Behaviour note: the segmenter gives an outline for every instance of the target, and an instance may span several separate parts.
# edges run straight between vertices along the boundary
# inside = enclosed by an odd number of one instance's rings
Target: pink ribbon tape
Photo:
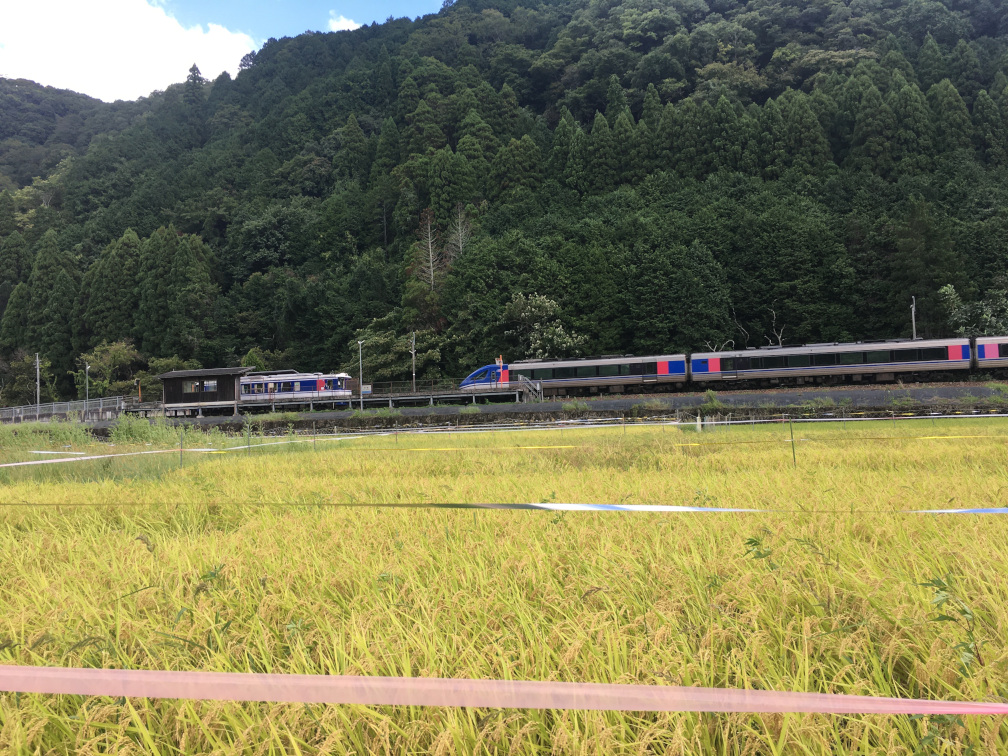
[[[465,679],[336,676],[66,668],[23,666],[0,666],[0,691],[30,693],[90,695],[94,696],[344,704],[539,709],[650,711],[741,712],[753,713],[800,712],[835,714],[951,714],[1008,715],[1008,703],[938,701],[832,694],[669,686]]]

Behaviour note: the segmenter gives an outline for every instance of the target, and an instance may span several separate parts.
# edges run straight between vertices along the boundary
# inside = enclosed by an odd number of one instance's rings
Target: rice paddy
[[[0,463],[25,461],[31,451],[162,453],[0,469],[0,663],[220,671],[490,678],[736,687],[960,700],[1002,700],[1008,697],[1008,524],[1000,515],[909,515],[906,510],[1003,506],[1008,477],[1008,422],[998,419],[955,420],[742,426],[703,432],[659,425],[511,432],[396,434],[349,437],[229,438],[186,434],[181,455],[177,437],[119,439],[114,449],[80,437],[41,448],[4,445]],[[1008,725],[996,718],[588,712],[261,704],[0,694],[0,750],[18,753],[936,753],[999,753],[1008,748]],[[754,513],[605,513],[441,508],[442,504],[525,502],[661,504],[759,509]]]

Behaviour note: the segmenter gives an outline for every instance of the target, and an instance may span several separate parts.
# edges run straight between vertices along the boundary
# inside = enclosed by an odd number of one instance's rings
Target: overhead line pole
[[[362,412],[364,408],[363,401],[363,383],[362,360],[362,347],[363,341],[358,340],[359,350],[359,376],[360,382],[359,386],[360,402],[360,408]]]

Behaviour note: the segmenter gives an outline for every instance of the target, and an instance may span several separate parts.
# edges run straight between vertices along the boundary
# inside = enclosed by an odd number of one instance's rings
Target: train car
[[[620,356],[565,360],[537,360],[498,365],[487,365],[473,372],[460,385],[460,389],[473,391],[486,390],[494,387],[515,388],[522,377],[541,385],[544,394],[574,393],[596,393],[601,390],[618,392],[629,386],[672,384],[684,385],[687,380],[687,360],[684,354],[636,357]]]
[[[1008,368],[1008,336],[982,336],[975,339],[976,368],[981,369],[997,369]]]
[[[252,373],[241,378],[239,402],[243,404],[307,404],[317,402],[335,402],[348,401],[353,393],[347,384],[352,378],[348,373],[325,374],[321,373],[300,373],[292,371],[267,372]]]
[[[790,347],[772,347],[691,355],[690,370],[692,381],[702,384],[725,381],[756,380],[773,382],[790,381],[794,382],[840,380],[894,380],[897,374],[932,372],[967,371],[971,368],[971,340],[964,338],[930,340],[900,340],[880,342],[818,344]]]

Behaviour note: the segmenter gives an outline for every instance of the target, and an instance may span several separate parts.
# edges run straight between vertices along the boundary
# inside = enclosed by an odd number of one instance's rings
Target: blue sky
[[[226,70],[235,76],[240,59],[272,37],[295,36],[308,30],[337,32],[393,17],[416,17],[440,10],[441,0],[306,0],[302,2],[282,2],[278,0],[115,0],[0,0],[0,77],[29,79],[45,85],[77,91],[109,102],[119,99],[132,100],[184,80],[193,62],[209,80]]]
[[[330,18],[344,18],[362,25],[374,22],[384,22],[389,16],[413,18],[438,11],[441,5],[440,0],[379,0],[372,2],[365,0],[305,0],[301,2],[284,2],[280,0],[214,0],[207,2],[196,0],[163,0],[162,6],[186,26],[198,24],[216,23],[232,30],[246,33],[261,43],[270,37],[295,36],[307,30],[328,31]]]

